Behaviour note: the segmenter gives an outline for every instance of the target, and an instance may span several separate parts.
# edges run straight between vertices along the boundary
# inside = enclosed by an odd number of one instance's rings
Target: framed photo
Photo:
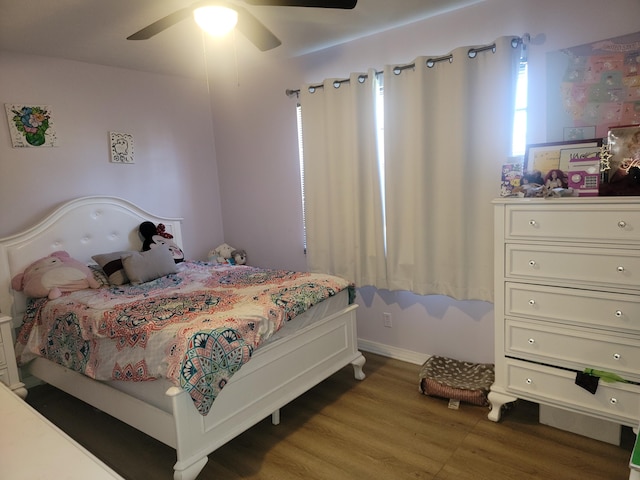
[[[636,196],[640,195],[640,176],[637,169],[640,165],[640,125],[623,125],[609,128],[607,144],[604,148],[601,161],[602,181],[600,185],[599,194],[603,196],[616,195],[631,195]]]
[[[597,148],[599,153],[599,148],[602,144],[602,139],[596,138],[592,139],[534,144],[527,145],[523,165],[525,174],[528,173],[539,172],[543,179],[551,170],[561,170],[561,152],[564,150],[569,150],[586,148],[591,149]]]
[[[627,173],[632,166],[640,166],[640,125],[626,125],[628,126],[610,127],[608,134],[608,147],[610,155],[609,161],[612,171],[618,168],[622,169]]]

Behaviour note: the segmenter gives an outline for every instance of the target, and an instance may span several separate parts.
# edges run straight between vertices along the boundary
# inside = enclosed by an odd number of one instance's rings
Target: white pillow
[[[177,268],[171,252],[167,246],[158,246],[143,252],[131,252],[122,256],[122,262],[126,275],[132,284],[138,284],[147,282],[176,272]]]

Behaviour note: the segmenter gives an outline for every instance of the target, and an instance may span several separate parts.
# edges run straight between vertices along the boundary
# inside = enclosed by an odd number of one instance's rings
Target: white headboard
[[[0,312],[12,316],[14,327],[21,325],[25,307],[25,299],[23,293],[13,291],[11,287],[11,279],[34,261],[58,250],[65,250],[74,258],[86,264],[95,263],[91,258],[92,255],[122,250],[142,250],[142,241],[138,232],[139,225],[144,221],[150,221],[156,224],[163,223],[175,242],[182,248],[181,218],[167,218],[154,215],[127,201],[117,197],[91,196],[69,201],[61,205],[35,225],[22,232],[0,239]]]

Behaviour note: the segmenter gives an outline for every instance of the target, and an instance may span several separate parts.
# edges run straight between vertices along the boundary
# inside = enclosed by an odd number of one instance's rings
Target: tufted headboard
[[[65,250],[74,258],[86,264],[96,263],[90,257],[96,254],[124,250],[142,250],[142,241],[138,233],[138,226],[144,221],[150,221],[156,224],[163,223],[175,242],[182,248],[181,219],[156,216],[121,198],[101,196],[90,196],[69,201],[61,205],[35,225],[22,232],[0,239],[0,312],[12,316],[14,327],[21,325],[25,307],[25,299],[23,293],[13,291],[11,287],[11,279],[34,261],[58,250]]]

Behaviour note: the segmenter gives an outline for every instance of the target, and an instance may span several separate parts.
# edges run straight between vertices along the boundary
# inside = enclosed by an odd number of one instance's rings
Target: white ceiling
[[[191,17],[148,40],[130,41],[125,38],[147,25],[192,3],[195,0],[0,0],[0,50],[48,56],[153,72],[193,76],[202,75],[202,34]],[[354,10],[242,5],[270,29],[282,42],[281,47],[259,54],[280,57],[297,56],[467,6],[485,0],[359,0]],[[256,48],[238,33],[237,43],[243,48]]]

